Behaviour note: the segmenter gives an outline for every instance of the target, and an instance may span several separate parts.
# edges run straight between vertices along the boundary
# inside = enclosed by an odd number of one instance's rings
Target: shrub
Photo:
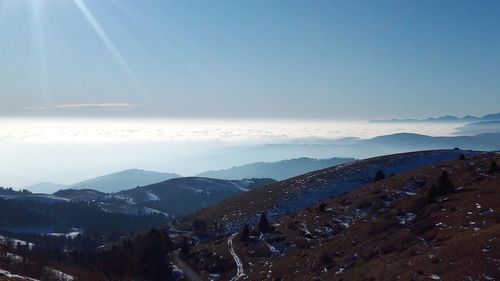
[[[418,235],[422,235],[432,230],[435,226],[435,225],[431,220],[427,219],[423,219],[416,222],[412,224],[412,230],[414,233]]]
[[[438,181],[438,185],[432,185],[430,191],[428,195],[428,199],[432,202],[434,202],[438,197],[446,195],[452,193],[455,189],[453,184],[449,177],[449,176],[447,171],[443,171]]]
[[[380,181],[385,179],[386,177],[383,171],[382,170],[378,170],[376,174],[375,173],[374,182]]]
[[[245,223],[245,224],[242,230],[241,235],[241,241],[245,242],[247,241],[249,237],[250,231],[248,224]]]
[[[320,257],[321,263],[327,265],[327,264],[331,264],[334,260],[334,257],[327,252],[325,252],[325,251],[321,253]]]
[[[318,207],[318,212],[319,212],[321,213],[326,211],[326,207],[327,205],[323,202],[321,202]]]
[[[360,202],[359,203],[357,207],[359,209],[363,209],[368,208],[372,206],[372,202],[365,198],[366,199],[364,199]]]
[[[207,231],[207,225],[206,221],[198,219],[195,219],[193,222],[193,227],[194,231],[205,232]]]
[[[491,174],[499,170],[498,166],[496,162],[497,161],[492,161],[492,162],[488,170],[488,174]]]
[[[267,218],[266,213],[262,213],[259,223],[258,227],[260,231],[264,233],[271,232],[272,230],[272,229]]]

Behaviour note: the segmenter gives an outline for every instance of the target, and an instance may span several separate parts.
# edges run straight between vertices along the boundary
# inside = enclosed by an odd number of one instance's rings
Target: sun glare
[[[37,55],[35,59],[40,71],[40,79],[44,88],[41,90],[45,96],[49,94],[47,75],[48,71],[47,52],[47,45],[49,33],[46,29],[49,9],[57,8],[58,1],[36,0],[0,0],[0,28],[2,28],[4,22],[8,18],[12,19],[17,17],[21,14],[27,16],[30,28],[31,39],[34,44],[33,53]],[[117,45],[113,42],[112,38],[100,22],[95,16],[85,0],[68,0],[67,2],[71,3],[80,13],[82,17],[85,21],[93,30],[105,49],[134,88],[135,92],[145,95],[145,91],[142,83]],[[64,47],[64,42],[57,43]]]
[[[73,0],[73,1],[80,11],[86,20],[95,32],[107,49],[114,59],[138,89],[142,88],[141,87],[136,75],[127,62],[122,54],[101,25],[86,5],[83,0]]]

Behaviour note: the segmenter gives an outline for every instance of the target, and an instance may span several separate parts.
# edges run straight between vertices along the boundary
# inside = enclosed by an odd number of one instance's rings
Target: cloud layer
[[[84,109],[103,110],[127,110],[136,108],[140,106],[142,106],[142,104],[125,103],[77,103],[73,104],[61,104],[53,105],[52,108],[68,110],[80,110]]]
[[[118,119],[46,118],[34,118],[4,119],[0,118],[0,145],[3,141],[16,142],[41,143],[109,143],[140,142],[167,142],[172,141],[204,142],[208,141],[227,142],[240,144],[251,143],[307,142],[350,137],[370,138],[375,136],[403,132],[414,132],[429,135],[452,135],[460,124],[376,124],[364,122],[336,122],[328,120],[225,120],[167,119]],[[62,110],[78,110],[82,109],[99,110],[125,110],[134,106],[129,104],[68,104],[58,106]]]
[[[62,110],[69,110],[73,111],[82,110],[101,110],[105,111],[110,110],[110,111],[125,110],[129,110],[137,108],[143,106],[143,104],[130,103],[120,102],[115,103],[111,102],[109,103],[79,103],[61,104],[57,104],[46,106],[35,106],[25,107],[25,110],[34,111],[39,111]]]

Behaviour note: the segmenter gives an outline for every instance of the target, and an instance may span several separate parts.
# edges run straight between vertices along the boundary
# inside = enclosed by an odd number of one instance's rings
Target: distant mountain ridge
[[[400,119],[378,120],[371,120],[370,123],[410,123],[433,122],[469,122],[492,121],[500,121],[500,112],[494,113],[485,115],[481,117],[471,115],[463,116],[465,117],[460,117],[449,115],[437,117],[431,117],[423,119]]]
[[[335,155],[343,156],[347,158],[335,158],[318,160],[304,157],[274,162],[260,162],[239,166],[224,170],[202,172],[196,176],[227,179],[260,178],[273,178],[277,180],[281,180],[312,171],[351,161],[355,158],[362,159],[379,155],[421,150],[444,149],[451,149],[457,147],[468,150],[493,151],[500,150],[500,142],[499,121],[485,121],[471,124],[468,128],[470,132],[478,131],[487,132],[491,129],[492,133],[483,133],[467,136],[454,136],[438,137],[409,133],[402,133],[380,136],[370,139],[348,138],[333,140],[312,144],[274,144],[245,147],[245,153],[254,155],[271,154],[277,150],[288,152],[285,158],[293,158],[296,151],[300,151],[304,155]],[[98,177],[68,186],[49,183],[44,183],[26,188],[36,193],[51,193],[57,190],[68,188],[85,189],[92,189],[108,193],[112,193],[140,186],[161,182],[173,178],[182,177],[176,174],[146,171],[137,169],[131,169],[120,172]]]
[[[135,169],[126,170],[94,178],[70,185],[69,187],[77,189],[92,189],[109,193],[134,188],[134,187],[146,185],[164,181],[169,179],[181,177],[180,175],[173,173],[168,173]]]
[[[78,204],[83,202],[90,204],[106,213],[113,214],[138,215],[161,215],[164,221],[188,214],[200,209],[205,208],[231,197],[265,185],[275,183],[275,180],[266,178],[259,179],[231,180],[226,180],[196,177],[181,177],[117,192],[107,193],[91,189],[68,189],[60,190],[52,194],[32,193],[26,190],[20,191],[0,187],[0,203],[11,204],[28,204],[33,201],[39,204],[70,203]]]
[[[466,124],[458,129],[458,134],[474,135],[486,133],[500,133],[500,120],[498,121],[487,121],[475,122]]]
[[[361,141],[362,143],[370,145],[377,145],[397,147],[402,149],[407,148],[411,150],[416,146],[420,146],[424,149],[449,148],[458,147],[463,149],[467,149],[489,151],[500,149],[500,133],[489,133],[472,136],[461,136],[439,137],[435,137],[411,133],[397,133],[399,134],[388,135],[377,137],[370,139]]]
[[[256,178],[269,178],[281,180],[316,170],[341,164],[354,161],[354,158],[342,158],[338,157],[326,159],[319,159],[302,157],[297,159],[284,160],[276,162],[257,162],[222,170],[216,170],[208,171],[195,175],[195,177],[201,177],[219,179],[236,180]],[[90,189],[105,193],[113,193],[134,188],[138,186],[143,186],[161,182],[176,178],[182,178],[181,175],[174,173],[168,173],[138,169],[129,169],[93,178],[69,185],[47,182],[38,183],[25,188],[35,193],[54,193],[60,190],[67,189]]]
[[[25,188],[32,192],[37,193],[53,193],[59,190],[63,189],[68,188],[68,185],[50,182],[42,182],[27,187]]]
[[[295,159],[285,160],[274,162],[262,162],[252,163],[240,166],[236,166],[228,169],[207,171],[196,175],[196,176],[213,178],[226,179],[262,178],[272,178],[276,180],[282,180],[317,170],[354,161],[354,158],[341,158],[319,159],[318,159],[304,157]]]
[[[276,182],[272,179],[225,180],[197,177],[181,177],[130,189],[114,193],[105,193],[90,189],[68,189],[59,191],[53,194],[59,198],[64,198],[73,201],[97,202],[103,210],[115,213],[142,214],[162,214],[168,217],[184,215],[209,206],[240,193],[248,191],[254,188]]]
[[[413,151],[443,149],[452,149],[457,147],[464,150],[491,151],[496,151],[500,150],[500,133],[484,133],[471,136],[453,136],[437,137],[411,133],[396,133],[398,134],[385,135],[369,139],[353,138],[347,138],[335,140],[330,140],[320,143],[309,144],[289,143],[262,145],[256,145],[245,149],[245,153],[249,155],[258,155],[271,154],[277,150],[291,154],[297,151],[307,155],[337,155],[347,157],[352,157],[358,159],[363,159],[383,155],[401,153]]]
[[[116,192],[141,186],[160,182],[174,178],[182,177],[181,175],[174,173],[161,172],[138,169],[129,169],[121,171],[96,177],[72,184],[62,184],[50,182],[43,182],[34,184],[23,188],[35,193],[43,193],[50,194],[65,189],[91,189],[108,193]]]

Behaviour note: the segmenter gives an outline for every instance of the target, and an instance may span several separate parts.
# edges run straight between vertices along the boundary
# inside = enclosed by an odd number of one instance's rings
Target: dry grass
[[[326,212],[318,212],[318,205],[299,212],[281,217],[275,222],[276,231],[284,238],[276,242],[267,239],[268,244],[285,249],[279,257],[261,256],[262,241],[249,243],[235,242],[236,251],[244,262],[248,280],[344,280],[431,280],[438,277],[442,280],[482,280],[500,280],[500,172],[485,174],[492,161],[500,162],[500,154],[489,153],[467,160],[456,160],[415,170],[374,183],[352,192],[326,200]],[[430,186],[436,183],[443,169],[448,171],[453,182],[459,190],[431,204],[427,199]],[[230,259],[225,243],[207,243],[199,246],[195,251],[202,249]],[[413,196],[395,196],[402,188],[416,182],[423,184]],[[339,220],[348,216],[353,217],[348,229]],[[232,269],[223,274],[223,280],[229,279],[234,273]],[[403,217],[409,220],[404,224],[400,224]],[[241,197],[235,200],[243,201],[248,200]],[[311,235],[305,235],[304,227]],[[327,235],[326,230],[334,231]]]

